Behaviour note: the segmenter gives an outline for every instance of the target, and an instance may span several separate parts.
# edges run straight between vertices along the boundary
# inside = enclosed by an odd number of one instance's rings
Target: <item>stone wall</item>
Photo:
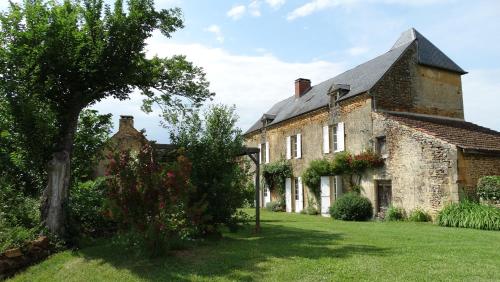
[[[384,76],[369,92],[374,98],[375,109],[390,111],[408,112],[444,116],[464,119],[461,79],[460,74],[427,66],[417,64],[417,47],[414,43],[390,69]]]
[[[378,113],[373,113],[374,121],[374,136],[386,136],[388,155],[386,160],[385,169],[374,174],[372,182],[367,179],[364,187],[366,195],[377,205],[375,184],[377,180],[391,180],[392,186],[392,205],[402,207],[408,211],[418,207],[424,209],[432,214],[436,214],[447,202],[458,202],[458,177],[457,150],[456,146],[448,143],[409,127],[405,126]]]
[[[458,159],[458,172],[459,176],[458,179],[461,193],[460,197],[465,197],[467,193],[476,193],[477,181],[483,176],[500,175],[500,154],[489,154],[477,152],[473,153],[464,153],[463,150],[459,150]]]
[[[1,254],[0,255],[0,280],[4,279],[27,267],[44,259],[49,256],[52,250],[47,237],[40,237],[39,239],[35,240],[24,245],[23,247],[10,249]]]
[[[372,99],[367,94],[363,94],[339,103],[336,107],[337,109],[332,116],[331,124],[340,122],[344,122],[345,140],[345,150],[355,154],[360,153],[373,148],[373,141],[371,140],[372,134],[372,121],[371,117],[372,107]]]
[[[264,130],[245,135],[245,145],[251,147],[257,147],[259,143],[269,142],[270,158],[270,163],[277,161],[281,159],[286,159],[286,137],[292,135],[301,134],[302,143],[302,157],[299,159],[292,158],[290,162],[293,168],[293,177],[300,177],[305,169],[308,167],[310,161],[327,157],[331,157],[331,154],[323,154],[322,147],[323,138],[322,133],[322,127],[328,124],[329,118],[329,112],[327,108],[323,108],[304,115],[267,127]],[[304,195],[304,208],[307,207],[309,198],[314,199],[311,195],[309,190],[304,183],[303,187]],[[292,188],[292,198],[294,198],[294,192]],[[292,201],[293,207],[296,201]]]

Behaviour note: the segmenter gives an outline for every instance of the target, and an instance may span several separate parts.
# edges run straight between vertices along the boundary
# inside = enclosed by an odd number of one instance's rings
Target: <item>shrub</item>
[[[304,209],[303,212],[308,215],[318,215],[319,213],[318,209],[313,205],[310,205]]]
[[[102,177],[95,180],[79,183],[73,187],[72,187],[70,195],[70,214],[72,231],[75,233],[75,236],[86,235],[97,236],[112,232],[115,229],[116,225],[106,214],[105,205],[107,188],[106,187],[106,179]]]
[[[189,195],[196,189],[190,185],[189,178],[192,164],[184,156],[179,156],[177,162],[162,167],[155,160],[151,145],[146,142],[136,156],[132,156],[128,151],[117,154],[110,160],[106,185],[107,189],[109,215],[118,222],[123,231],[137,233],[142,235],[148,249],[154,255],[159,254],[168,249],[171,241],[190,239],[200,234],[201,230],[206,230],[208,226],[202,225],[206,221],[204,213],[206,206],[205,202],[190,202]]]
[[[2,219],[4,226],[11,227],[19,226],[26,228],[32,228],[39,225],[40,217],[39,200],[30,196],[28,196],[14,187],[6,183],[0,179],[0,219]]]
[[[0,223],[0,253],[2,253],[6,250],[11,248],[23,246],[26,242],[36,239],[39,233],[39,228],[36,227],[32,228],[28,228],[21,226],[16,226],[12,227],[2,226],[2,223]]]
[[[489,230],[500,230],[500,209],[492,206],[465,201],[463,202],[450,204],[448,205],[440,211],[437,217],[437,223],[442,226],[480,229]]]
[[[431,216],[423,210],[419,208],[415,208],[417,209],[412,210],[409,215],[408,217],[408,221],[417,222],[426,222],[431,221]]]
[[[481,178],[480,178],[478,182],[477,191],[478,196],[482,199],[487,201],[500,202],[500,176],[485,176]]]
[[[390,206],[387,211],[385,216],[385,220],[390,221],[400,221],[405,219],[405,210],[399,207]]]
[[[352,192],[345,194],[335,201],[335,202],[330,209],[330,213],[333,218],[342,220],[359,221],[369,220],[373,215],[373,211],[371,202],[367,198],[360,195],[356,193]]]
[[[284,206],[282,202],[283,201],[272,201],[268,203],[267,203],[265,208],[269,211],[276,212],[281,212],[285,210]]]

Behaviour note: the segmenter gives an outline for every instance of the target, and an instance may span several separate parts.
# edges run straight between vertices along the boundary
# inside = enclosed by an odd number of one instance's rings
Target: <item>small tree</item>
[[[183,56],[174,56],[170,58],[146,58],[145,49],[146,41],[156,29],[168,37],[183,25],[180,9],[155,10],[153,0],[128,0],[126,13],[123,7],[123,0],[115,0],[114,9],[104,5],[102,0],[79,0],[53,1],[31,0],[18,4],[11,2],[9,10],[0,15],[0,95],[12,109],[13,121],[17,126],[23,127],[28,140],[40,140],[29,131],[30,125],[45,122],[44,115],[54,117],[55,136],[49,140],[51,157],[47,164],[48,183],[43,196],[42,219],[50,231],[64,236],[68,190],[70,182],[70,163],[79,113],[85,108],[107,97],[112,97],[123,100],[128,98],[133,91],[138,90],[146,97],[144,108],[149,111],[154,103],[160,104],[166,117],[178,112],[185,112],[200,105],[206,99],[212,96],[208,89],[208,83],[202,70],[187,62]],[[32,111],[43,114],[32,115]]]
[[[232,228],[236,226],[236,212],[244,203],[248,173],[239,163],[237,157],[243,150],[243,139],[240,129],[236,127],[237,117],[234,112],[234,108],[221,105],[211,106],[205,113],[202,119],[197,112],[190,118],[180,121],[175,127],[170,140],[180,148],[185,149],[186,156],[193,162],[191,181],[196,188],[196,192],[190,195],[191,203],[205,202],[207,206],[205,213],[207,218],[204,223],[205,233],[210,233],[218,231],[218,226],[223,224]]]

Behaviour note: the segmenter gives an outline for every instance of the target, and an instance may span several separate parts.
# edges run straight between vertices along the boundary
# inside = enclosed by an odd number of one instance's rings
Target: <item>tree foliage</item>
[[[248,172],[239,163],[236,157],[243,152],[243,139],[240,129],[236,127],[237,117],[234,112],[234,108],[221,105],[210,106],[202,118],[198,113],[194,113],[192,117],[177,124],[171,138],[174,144],[185,150],[186,156],[193,162],[191,182],[196,188],[196,192],[190,195],[190,202],[205,202],[207,206],[206,213],[207,219],[204,224],[207,232],[214,232],[221,225],[226,225],[232,228],[236,226],[237,209],[243,205],[248,177]]]
[[[87,109],[82,111],[79,117],[78,125],[75,137],[74,151],[72,157],[72,176],[74,184],[91,180],[94,175],[94,171],[100,160],[104,159],[103,151],[109,140],[112,128],[111,114],[100,115],[96,110]]]
[[[115,0],[113,7],[105,5],[103,0],[74,0],[58,1],[28,0],[19,4],[11,2],[7,11],[0,16],[0,100],[4,101],[11,117],[10,126],[18,128],[25,147],[31,150],[31,159],[21,155],[20,159],[46,164],[48,185],[43,195],[42,216],[50,231],[64,234],[65,213],[62,207],[66,205],[70,180],[70,160],[73,150],[75,133],[79,114],[85,108],[107,97],[112,97],[122,100],[127,99],[132,92],[137,91],[144,95],[144,109],[150,111],[155,103],[162,109],[165,117],[174,117],[179,113],[183,114],[191,111],[214,94],[209,91],[204,72],[181,56],[146,58],[146,40],[157,30],[167,37],[183,26],[180,8],[155,10],[154,0],[128,0],[126,7],[122,0]],[[47,148],[39,148],[42,141]],[[53,193],[61,197],[52,197]]]

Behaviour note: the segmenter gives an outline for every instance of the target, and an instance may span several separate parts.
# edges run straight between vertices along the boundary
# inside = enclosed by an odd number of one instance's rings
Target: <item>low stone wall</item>
[[[41,237],[37,239],[24,245],[23,247],[10,249],[1,254],[0,255],[0,281],[31,265],[42,260],[48,256],[51,252],[51,247],[49,241],[47,237]]]

